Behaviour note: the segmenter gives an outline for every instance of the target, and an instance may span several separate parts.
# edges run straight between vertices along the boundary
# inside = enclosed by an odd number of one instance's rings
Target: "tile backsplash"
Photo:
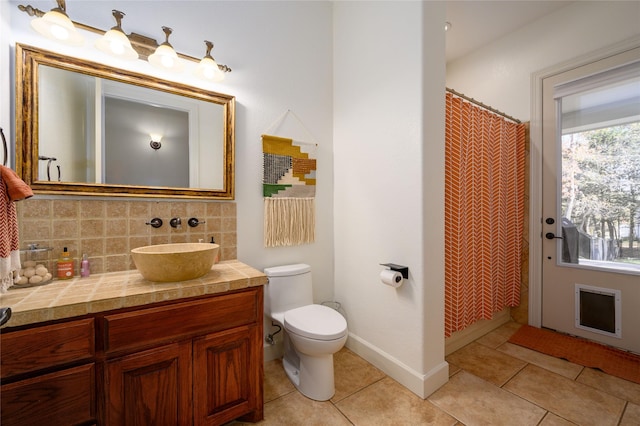
[[[220,260],[237,259],[236,202],[207,201],[184,201],[166,200],[159,201],[72,199],[46,199],[37,197],[17,202],[20,243],[20,248],[25,249],[31,244],[36,244],[40,247],[52,247],[51,251],[32,254],[39,262],[44,263],[55,274],[55,262],[66,246],[75,261],[75,274],[79,274],[80,261],[83,254],[87,254],[92,274],[136,269],[129,252],[133,248],[154,244],[186,242],[210,241],[212,236],[220,247]],[[146,223],[156,217],[163,220],[162,228],[154,228]],[[183,223],[180,228],[173,228],[168,224],[172,217],[179,217]],[[187,221],[193,217],[205,222],[195,227],[188,226]],[[22,260],[26,258],[27,254],[22,254]]]

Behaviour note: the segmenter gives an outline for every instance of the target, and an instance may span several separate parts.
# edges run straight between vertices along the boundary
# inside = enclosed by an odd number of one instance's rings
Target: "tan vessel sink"
[[[150,281],[167,282],[185,281],[201,277],[211,270],[219,250],[219,244],[201,243],[175,243],[146,246],[132,249],[131,254],[136,267],[145,279]]]

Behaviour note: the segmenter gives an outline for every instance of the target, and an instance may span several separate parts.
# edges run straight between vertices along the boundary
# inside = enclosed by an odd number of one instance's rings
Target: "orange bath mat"
[[[573,337],[548,330],[524,325],[509,339],[510,343],[516,344],[545,354],[564,359],[583,366],[598,369],[610,375],[640,384],[640,356],[580,338]]]

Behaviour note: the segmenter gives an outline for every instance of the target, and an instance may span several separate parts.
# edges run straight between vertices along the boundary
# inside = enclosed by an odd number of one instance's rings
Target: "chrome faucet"
[[[199,221],[199,219],[193,217],[187,220],[189,221],[187,222],[190,227],[196,227],[200,224],[204,224],[206,222],[204,221]]]
[[[149,222],[145,222],[146,225],[150,225],[154,228],[158,228],[162,226],[163,224],[163,223],[162,219],[156,217],[156,218],[151,219]]]

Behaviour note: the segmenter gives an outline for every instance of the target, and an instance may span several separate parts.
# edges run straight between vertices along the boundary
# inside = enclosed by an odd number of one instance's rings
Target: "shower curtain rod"
[[[483,103],[467,96],[450,88],[446,88],[446,90],[454,95],[464,99],[468,101],[494,113],[510,120],[518,124],[521,124],[521,121]]]

